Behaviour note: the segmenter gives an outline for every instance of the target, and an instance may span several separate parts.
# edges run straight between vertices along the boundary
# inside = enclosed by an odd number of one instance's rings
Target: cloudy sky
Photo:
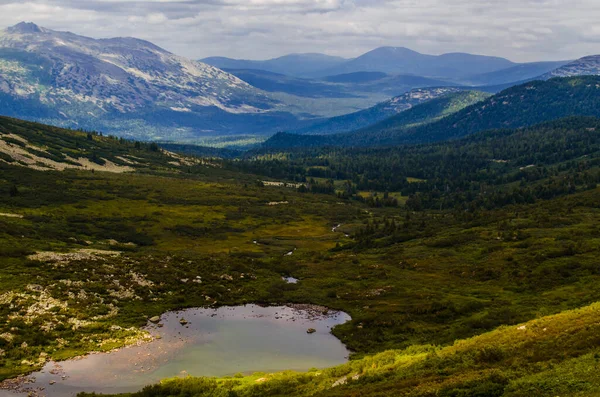
[[[132,36],[149,40],[173,52],[193,58],[217,55],[251,59],[262,59],[294,52],[320,52],[348,57],[353,57],[381,45],[404,46],[422,52],[435,54],[457,51],[502,56],[518,61],[573,59],[585,55],[600,54],[600,0],[155,0],[147,1],[123,0],[0,0],[0,26],[7,27],[24,20],[57,30],[66,30],[93,37]]]

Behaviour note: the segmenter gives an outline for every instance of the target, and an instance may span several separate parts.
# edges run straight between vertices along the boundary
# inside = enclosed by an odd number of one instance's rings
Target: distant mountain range
[[[571,62],[516,64],[502,58],[455,53],[436,56],[421,54],[404,48],[382,47],[354,59],[347,59],[319,54],[294,54],[267,61],[240,61],[223,58],[208,58],[216,66],[175,55],[146,41],[133,38],[95,39],[47,29],[31,23],[21,23],[0,32],[0,106],[1,114],[64,127],[101,131],[131,138],[177,142],[206,142],[207,138],[226,136],[269,136],[279,131],[304,131],[310,133],[344,132],[365,127],[392,115],[388,101],[420,87],[453,90],[475,89],[479,91],[495,92],[514,84],[514,79],[524,80],[600,73],[598,57],[589,57]]]
[[[534,78],[565,65],[569,61],[545,62],[538,62],[518,64],[503,58],[462,53],[451,53],[439,55],[427,55],[402,47],[380,47],[353,59],[346,59],[319,54],[295,54],[264,61],[249,61],[218,57],[206,58],[201,61],[220,68],[233,69],[258,69],[298,77],[323,79],[329,82],[351,83],[371,81],[383,78],[383,74],[390,75],[412,75],[444,80],[467,85],[499,85]]]
[[[383,72],[389,74],[409,74],[442,79],[456,79],[478,73],[486,73],[496,71],[514,66],[513,62],[503,58],[458,53],[444,54],[439,56],[422,54],[403,47],[380,47],[356,58],[322,71],[321,74],[328,75],[334,75],[364,71],[373,72]]]
[[[339,98],[358,97],[359,93],[353,92],[351,88],[340,84],[331,84],[325,81],[306,79],[258,69],[230,69],[224,68],[223,70],[237,77],[255,87],[268,92],[281,92],[302,97],[313,98]]]
[[[547,81],[538,80],[516,86],[450,114],[438,121],[413,126],[418,114],[430,115],[435,114],[436,102],[441,102],[443,97],[420,105],[372,127],[350,133],[329,135],[317,135],[311,136],[281,133],[274,136],[265,143],[265,147],[274,148],[329,146],[384,146],[433,142],[458,138],[481,131],[491,129],[527,127],[543,122],[571,116],[589,116],[600,117],[600,76],[578,76],[567,78],[554,78]]]
[[[416,88],[429,87],[458,86],[455,83],[418,76],[410,75],[388,75],[384,73],[377,73],[364,72],[333,76],[323,79],[314,79],[302,78],[256,69],[222,69],[251,85],[267,92],[282,93],[309,98],[359,98],[373,94],[381,95],[389,97],[397,96]]]
[[[249,60],[241,60],[223,57],[209,57],[199,61],[222,69],[255,69],[298,77],[306,77],[323,70],[331,68],[344,63],[348,59],[322,54],[308,53],[306,54],[291,54],[272,59],[259,61]]]

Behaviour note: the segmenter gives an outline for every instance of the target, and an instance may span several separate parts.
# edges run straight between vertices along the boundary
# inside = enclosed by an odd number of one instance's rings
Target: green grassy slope
[[[416,346],[403,350],[392,350],[333,368],[305,373],[293,373],[257,374],[244,378],[205,379],[199,378],[173,379],[130,395],[135,397],[176,396],[226,396],[230,397],[263,396],[446,396],[516,397],[521,396],[600,396],[600,379],[597,375],[600,368],[600,304],[594,304],[583,308],[537,319],[518,326],[506,327],[469,339],[457,341],[446,347]]]
[[[4,117],[0,117],[0,159],[1,163],[45,170],[58,170],[66,168],[119,172],[146,171],[167,171],[175,172],[187,162],[183,157],[161,151],[157,145],[128,141],[110,136],[103,136],[98,133],[64,129],[41,124]],[[188,161],[197,161],[192,158]]]
[[[80,169],[42,171],[0,161],[0,375],[2,379],[39,368],[47,358],[62,359],[95,350],[109,350],[142,337],[136,329],[150,317],[171,309],[209,305],[313,303],[348,312],[353,320],[332,330],[354,353],[352,362],[342,367],[304,374],[258,375],[243,379],[215,380],[191,379],[148,390],[148,395],[352,395],[492,396],[537,389],[576,395],[570,384],[553,382],[556,374],[571,378],[573,386],[592,392],[597,385],[585,369],[594,362],[597,345],[597,306],[559,314],[600,301],[598,264],[600,212],[597,189],[582,176],[596,171],[591,152],[579,152],[586,140],[558,140],[560,128],[543,130],[496,132],[507,144],[493,147],[506,156],[528,152],[505,137],[516,133],[550,136],[558,147],[570,145],[564,156],[589,155],[572,164],[544,145],[538,154],[549,170],[557,166],[558,174],[541,172],[531,183],[542,185],[573,172],[581,174],[571,188],[558,196],[491,206],[482,205],[476,200],[521,185],[504,179],[519,167],[519,163],[500,163],[499,173],[481,181],[499,180],[494,192],[485,183],[478,187],[479,195],[458,196],[466,206],[374,207],[341,196],[306,193],[291,188],[263,186],[257,173],[241,172],[227,162],[201,162],[170,168],[168,154],[147,150],[156,165],[124,173],[91,172]],[[442,156],[431,156],[433,178],[453,166],[458,176],[448,173],[447,180],[461,182],[462,170]],[[56,130],[56,138],[46,134],[37,147],[51,147],[74,132]],[[37,124],[15,135],[33,143]],[[596,131],[591,123],[572,136],[584,138],[583,130],[595,138]],[[384,157],[375,151],[367,163],[377,168]],[[360,377],[333,388],[333,383],[348,375]],[[285,284],[282,275],[301,279],[299,284]],[[469,171],[468,152],[457,161]],[[299,169],[307,164],[290,162],[287,169]],[[432,194],[437,188],[412,181]],[[282,170],[280,163],[266,163],[267,168]],[[201,276],[202,284],[181,281]],[[521,330],[513,326],[538,319]],[[474,143],[470,150],[478,154],[482,146]],[[479,137],[485,144],[491,137],[486,133]],[[97,157],[112,159],[110,152]],[[330,229],[342,223],[337,233]],[[295,248],[293,257],[284,255]]]
[[[394,116],[370,126],[352,133],[355,136],[366,134],[375,134],[390,130],[399,130],[435,122],[442,118],[457,112],[469,106],[485,100],[490,94],[474,91],[465,91],[452,94],[429,101],[406,112]]]
[[[402,113],[416,106],[435,100],[440,97],[462,98],[468,101],[468,97],[474,99],[460,107],[460,101],[458,100],[454,103],[456,106],[451,106],[437,111],[441,113],[456,111],[473,103],[475,99],[473,96],[480,96],[480,100],[486,98],[487,94],[479,93],[465,94],[454,96],[452,95],[461,92],[461,88],[445,87],[439,88],[422,88],[416,89],[367,109],[344,115],[335,117],[322,121],[301,129],[292,132],[296,134],[323,135],[349,132],[370,126],[384,120]],[[426,114],[421,122],[428,118]],[[448,103],[443,100],[442,103]]]
[[[595,117],[572,117],[517,130],[508,129],[479,132],[459,140],[421,145],[410,145],[388,148],[315,148],[308,150],[294,150],[257,156],[255,160],[234,163],[239,169],[299,181],[308,180],[312,178],[333,179],[343,197],[360,198],[363,191],[401,193],[407,200],[407,205],[413,209],[462,209],[471,211],[517,203],[533,202],[539,198],[549,198],[573,192],[578,189],[593,188],[600,180],[598,169],[600,162],[600,121]]]

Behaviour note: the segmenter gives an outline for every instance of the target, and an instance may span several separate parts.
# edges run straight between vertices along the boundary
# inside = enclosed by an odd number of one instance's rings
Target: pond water
[[[293,277],[282,277],[282,278],[286,283],[291,284],[296,284],[300,281],[299,280]]]
[[[288,369],[302,371],[315,367],[329,367],[346,362],[349,353],[343,344],[330,333],[330,329],[351,319],[346,313],[329,311],[325,316],[322,309],[309,306],[287,307],[262,307],[253,305],[212,309],[199,308],[165,313],[158,324],[152,324],[147,327],[151,334],[160,338],[142,345],[125,348],[115,352],[89,355],[79,360],[70,360],[57,363],[49,362],[42,370],[31,375],[30,382],[22,386],[22,392],[43,396],[72,396],[82,391],[104,393],[132,392],[165,378],[179,376],[226,376],[238,373],[271,372]],[[17,392],[0,390],[0,396],[16,396]],[[308,328],[313,328],[316,332],[308,334]]]

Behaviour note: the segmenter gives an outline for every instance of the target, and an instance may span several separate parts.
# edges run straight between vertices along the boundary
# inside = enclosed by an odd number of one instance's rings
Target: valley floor
[[[597,254],[600,216],[595,190],[536,204],[483,212],[463,220],[450,213],[413,213],[402,243],[382,240],[370,247],[356,247],[349,236],[371,221],[383,225],[383,219],[406,219],[404,210],[388,208],[373,209],[331,196],[298,193],[294,188],[258,186],[255,177],[200,166],[191,174],[158,175],[93,173],[80,171],[43,172],[1,165],[4,190],[0,212],[2,262],[0,308],[1,377],[7,378],[38,368],[48,359],[62,359],[91,351],[112,349],[142,337],[138,329],[149,318],[174,308],[231,305],[251,302],[265,304],[312,303],[346,311],[354,319],[333,331],[355,354],[352,363],[316,374],[259,375],[243,380],[176,380],[143,395],[187,395],[183,390],[200,390],[216,383],[241,395],[321,394],[394,395],[405,389],[407,395],[469,395],[485,386],[497,394],[520,395],[515,385],[544,386],[556,394],[552,374],[563,372],[567,361],[583,367],[596,359],[598,308],[593,305],[579,311],[546,317],[599,301]],[[539,318],[522,329],[511,327],[456,344],[455,340],[472,337],[505,325],[517,324]],[[287,284],[280,277],[289,275],[302,280],[297,284]],[[7,187],[17,183],[20,194],[10,197]],[[595,383],[582,381],[582,391]],[[347,385],[337,380],[350,375]],[[369,358],[365,355],[395,349]],[[257,386],[255,378],[269,378]]]
[[[69,158],[85,158],[97,164],[135,158],[134,172],[112,173],[74,169],[40,171],[5,154],[0,161],[0,380],[39,369],[49,360],[61,360],[94,351],[108,351],[146,338],[140,328],[155,316],[174,309],[248,304],[275,305],[298,303],[320,305],[348,313],[353,319],[332,331],[353,353],[350,362],[338,367],[301,373],[288,372],[219,379],[194,378],[167,381],[140,392],[138,396],[307,396],[311,395],[502,396],[599,396],[599,300],[600,207],[592,173],[597,171],[592,160],[587,164],[558,162],[558,167],[578,168],[579,178],[568,179],[564,171],[538,173],[568,182],[570,190],[513,204],[494,205],[492,200],[471,210],[460,206],[415,208],[415,197],[407,201],[390,194],[396,205],[387,207],[334,194],[340,184],[315,181],[310,190],[294,184],[265,183],[266,177],[240,171],[220,161],[194,161],[161,151],[155,146],[50,128],[38,133],[42,126],[0,119],[0,134],[5,127],[27,140],[27,144],[1,134],[0,139],[55,162],[70,162]],[[581,158],[579,149],[592,146],[570,144],[571,155]],[[551,186],[548,179],[533,180],[531,186]],[[323,186],[331,188],[331,195],[316,192]],[[408,182],[429,184],[428,177]],[[297,278],[297,284],[285,282],[285,277]]]

